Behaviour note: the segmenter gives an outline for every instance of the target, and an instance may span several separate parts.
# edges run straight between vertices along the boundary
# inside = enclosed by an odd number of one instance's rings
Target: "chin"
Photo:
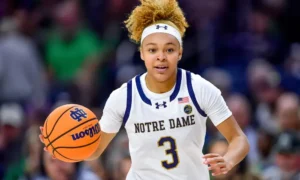
[[[170,75],[164,74],[155,74],[154,77],[157,82],[162,83],[167,81],[170,77]]]

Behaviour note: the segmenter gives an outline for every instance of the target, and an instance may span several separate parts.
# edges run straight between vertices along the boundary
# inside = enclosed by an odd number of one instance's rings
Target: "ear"
[[[178,60],[179,62],[181,60],[183,52],[183,48],[181,46],[180,48]]]
[[[139,48],[140,54],[141,61],[142,59],[144,62],[144,57],[141,45]]]

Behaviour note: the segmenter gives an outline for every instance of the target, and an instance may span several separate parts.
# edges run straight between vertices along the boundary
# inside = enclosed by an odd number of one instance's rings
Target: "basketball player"
[[[188,25],[182,11],[175,0],[141,0],[141,5],[135,8],[129,18],[125,23],[132,40],[140,45],[140,57],[145,63],[147,70],[145,74],[139,75],[112,92],[106,103],[100,123],[102,132],[100,145],[94,154],[88,160],[93,160],[99,157],[118,132],[121,126],[124,125],[129,138],[129,148],[132,160],[132,166],[127,176],[127,180],[148,180],[161,179],[166,180],[170,179],[177,180],[209,180],[209,169],[214,176],[227,173],[245,157],[249,150],[249,145],[246,137],[236,122],[222,97],[220,90],[200,76],[177,67],[178,62],[181,58],[183,53],[183,42],[182,38]],[[229,144],[228,150],[224,156],[217,154],[209,154],[203,155],[202,150],[206,132],[206,121],[208,117],[227,140]]]

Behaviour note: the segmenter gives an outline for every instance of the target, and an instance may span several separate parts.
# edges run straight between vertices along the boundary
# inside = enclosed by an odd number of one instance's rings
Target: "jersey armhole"
[[[193,89],[191,76],[191,72],[187,71],[186,70],[186,75],[187,85],[188,91],[192,101],[195,106],[197,110],[203,117],[207,117],[207,115],[201,108],[198,102],[197,101],[195,94]]]
[[[132,80],[130,80],[129,82],[128,80],[127,87],[127,91],[126,106],[125,113],[123,119],[123,125],[125,126],[130,114],[132,102]]]

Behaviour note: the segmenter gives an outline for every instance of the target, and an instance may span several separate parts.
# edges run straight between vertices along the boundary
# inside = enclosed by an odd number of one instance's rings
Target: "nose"
[[[162,61],[166,60],[166,56],[164,52],[159,52],[157,56],[157,60]]]

